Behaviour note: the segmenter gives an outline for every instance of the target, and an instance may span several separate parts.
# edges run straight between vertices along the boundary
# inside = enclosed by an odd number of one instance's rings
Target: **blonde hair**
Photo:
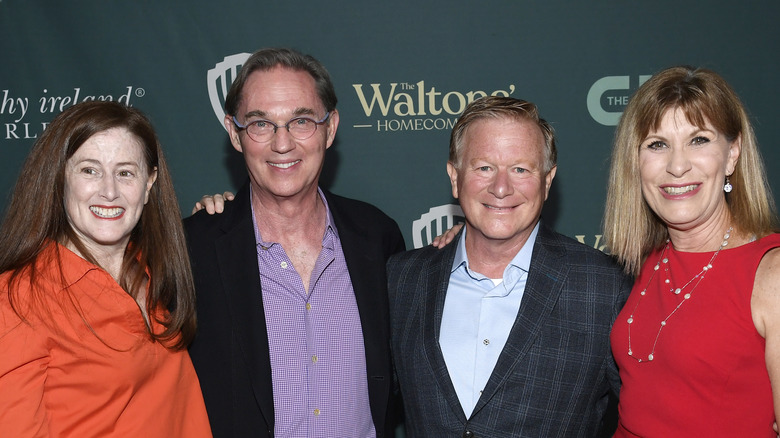
[[[557,150],[554,129],[548,122],[540,117],[537,106],[530,102],[515,98],[499,96],[487,96],[476,100],[469,104],[459,118],[453,128],[450,139],[449,160],[456,168],[460,168],[464,145],[463,139],[468,128],[473,122],[483,119],[495,119],[506,118],[520,121],[525,120],[535,123],[539,128],[545,140],[544,153],[544,171],[548,172],[557,165]]]
[[[733,188],[732,193],[724,194],[735,231],[762,237],[778,229],[776,211],[753,130],[743,105],[734,91],[722,77],[710,70],[683,66],[664,69],[644,83],[631,98],[622,116],[615,133],[604,218],[604,238],[610,251],[630,274],[637,275],[644,258],[654,249],[663,245],[668,235],[666,226],[652,211],[642,196],[639,172],[639,156],[640,144],[649,133],[658,129],[663,115],[670,109],[680,109],[690,123],[702,129],[707,121],[731,142],[741,138],[741,152],[734,171],[729,178]]]

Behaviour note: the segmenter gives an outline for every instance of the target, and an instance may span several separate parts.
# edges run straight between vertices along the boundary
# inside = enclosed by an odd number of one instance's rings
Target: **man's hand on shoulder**
[[[451,228],[447,230],[439,236],[435,237],[430,244],[438,249],[441,249],[451,242],[463,226],[463,224],[456,224]]]
[[[192,211],[192,215],[204,208],[210,215],[222,213],[224,210],[225,201],[232,201],[235,196],[232,192],[226,190],[223,194],[205,195],[195,205]]]

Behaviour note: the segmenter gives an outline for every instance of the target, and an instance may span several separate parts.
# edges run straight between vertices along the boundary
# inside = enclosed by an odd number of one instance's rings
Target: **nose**
[[[493,179],[488,189],[489,193],[493,194],[495,197],[500,199],[513,194],[514,190],[510,177],[507,170],[498,170],[495,174]]]
[[[289,132],[286,127],[281,126],[276,129],[276,132],[271,140],[271,144],[270,146],[272,151],[282,154],[289,152],[295,148],[295,140]]]
[[[684,147],[671,147],[669,158],[667,165],[667,172],[676,177],[682,177],[687,171],[691,169],[691,163],[687,153]]]
[[[101,179],[100,196],[105,199],[111,201],[117,198],[118,194],[116,177],[109,175],[102,178]]]

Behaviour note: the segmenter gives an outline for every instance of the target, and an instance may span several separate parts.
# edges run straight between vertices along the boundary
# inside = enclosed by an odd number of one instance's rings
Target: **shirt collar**
[[[50,241],[41,252],[36,260],[36,269],[39,269],[43,276],[57,284],[64,282],[63,287],[67,288],[77,283],[91,272],[96,272],[113,282],[117,283],[110,274],[102,268],[86,260],[71,250],[66,246],[54,241]],[[148,278],[152,278],[147,265],[144,270]],[[151,283],[147,282],[147,292],[149,289]]]
[[[526,273],[530,271],[530,265],[533,249],[540,225],[540,221],[537,222],[528,239],[520,250],[510,262],[504,272],[504,276],[510,267],[518,268]],[[451,273],[455,271],[462,266],[472,277],[474,272],[470,270],[468,258],[465,245],[466,230],[465,225],[463,231],[457,246],[455,256],[452,267]]]

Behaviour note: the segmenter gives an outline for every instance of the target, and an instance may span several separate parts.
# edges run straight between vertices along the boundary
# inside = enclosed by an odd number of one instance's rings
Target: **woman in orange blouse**
[[[211,433],[197,377],[185,348],[195,331],[194,290],[175,193],[156,135],[148,119],[137,110],[112,102],[90,102],[74,105],[56,117],[33,147],[18,179],[0,234],[0,437],[211,437]]]

